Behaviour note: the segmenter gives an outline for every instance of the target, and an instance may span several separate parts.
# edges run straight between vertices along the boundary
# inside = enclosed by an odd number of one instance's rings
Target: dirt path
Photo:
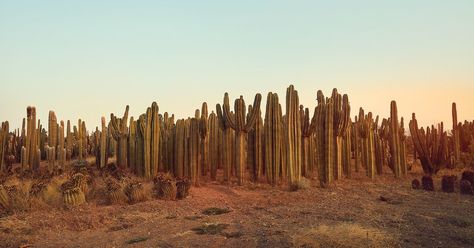
[[[19,213],[0,219],[0,247],[16,247],[29,244],[33,247],[474,247],[474,196],[464,196],[457,193],[449,194],[440,192],[439,178],[435,179],[438,192],[426,192],[409,188],[411,179],[420,175],[411,174],[408,179],[396,180],[389,173],[371,182],[362,175],[356,175],[357,179],[344,179],[328,189],[320,189],[316,181],[311,181],[311,187],[295,192],[289,192],[284,189],[259,186],[229,187],[211,183],[199,188],[192,188],[190,197],[180,201],[169,201],[155,200],[127,206],[99,206],[91,203],[69,210],[40,210],[28,213]],[[212,207],[227,209],[231,211],[220,215],[204,215],[201,211]],[[218,234],[198,234],[193,229],[208,224],[201,231],[214,231]],[[380,200],[380,196],[385,197],[387,201]]]

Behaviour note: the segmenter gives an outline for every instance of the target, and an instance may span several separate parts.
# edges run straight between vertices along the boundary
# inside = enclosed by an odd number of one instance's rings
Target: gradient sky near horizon
[[[206,100],[212,110],[228,91],[232,99],[242,94],[250,105],[256,92],[261,92],[265,101],[267,91],[277,92],[282,100],[288,84],[294,84],[300,95],[300,103],[312,109],[316,104],[316,93],[319,88],[329,96],[333,87],[349,95],[353,117],[360,107],[386,118],[389,114],[391,100],[397,100],[400,115],[408,119],[414,111],[422,125],[443,121],[451,128],[451,102],[456,101],[458,105],[458,120],[474,120],[474,0],[443,1],[439,0],[361,1],[10,1],[0,0],[0,120],[9,120],[11,128],[20,127],[28,105],[35,105],[43,124],[47,123],[48,110],[55,110],[59,119],[76,123],[78,118],[85,120],[90,130],[99,124],[101,116],[109,117],[111,112],[122,115],[126,104],[130,104],[130,114],[136,117],[155,101],[159,104],[161,113],[167,111],[181,118],[194,115],[194,111]]]

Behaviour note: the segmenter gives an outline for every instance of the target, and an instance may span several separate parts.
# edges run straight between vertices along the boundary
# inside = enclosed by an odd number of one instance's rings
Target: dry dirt
[[[461,195],[458,188],[456,193],[443,193],[440,189],[440,176],[444,173],[454,173],[459,175],[461,171],[442,171],[435,179],[436,192],[411,189],[411,179],[421,177],[422,172],[410,172],[407,178],[398,180],[388,173],[378,177],[372,181],[359,172],[353,179],[340,180],[327,189],[320,188],[316,180],[307,180],[308,187],[292,193],[284,187],[272,187],[265,185],[227,186],[216,183],[206,183],[200,187],[191,189],[190,197],[179,201],[153,200],[133,205],[106,206],[94,203],[90,203],[71,209],[48,209],[17,213],[0,218],[0,247],[7,247],[474,247],[474,196]],[[214,207],[229,210],[219,215],[204,215],[203,210]]]

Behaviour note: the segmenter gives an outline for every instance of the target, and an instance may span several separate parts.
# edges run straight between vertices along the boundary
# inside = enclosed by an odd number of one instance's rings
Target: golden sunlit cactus
[[[261,116],[261,112],[259,108],[255,122],[255,127],[249,132],[247,137],[248,157],[247,162],[248,160],[248,166],[252,173],[252,180],[257,181],[263,174],[264,165],[263,162],[264,157],[263,150],[264,129],[263,124],[263,120]],[[247,116],[248,121],[252,116],[254,110],[252,106],[249,106],[249,110]]]
[[[446,166],[449,161],[448,152],[448,148],[447,133],[443,129],[443,123],[438,124],[438,128],[435,128],[433,124],[431,128],[427,127],[426,131],[422,128],[418,128],[418,123],[416,119],[415,113],[412,114],[412,119],[409,124],[410,131],[414,144],[416,150],[422,165],[423,171],[429,175],[436,174],[442,167]]]
[[[6,167],[5,159],[6,151],[5,153],[6,145],[9,133],[9,125],[8,121],[1,123],[0,134],[0,172],[6,172],[7,168]]]
[[[454,101],[452,104],[452,118],[453,126],[452,130],[453,144],[453,153],[455,162],[459,161],[460,157],[460,132],[458,126],[457,115],[457,111],[456,104]]]
[[[205,101],[202,105],[200,121],[199,125],[200,137],[200,163],[201,161],[200,168],[202,170],[197,172],[202,174],[201,175],[205,176],[209,170],[209,136],[208,111],[207,104]]]
[[[301,162],[302,158],[301,154],[302,150],[301,145],[301,128],[299,112],[299,103],[298,92],[295,90],[293,85],[291,85],[287,88],[286,97],[286,116],[285,129],[285,140],[287,147],[285,150],[286,154],[286,160],[288,172],[288,177],[291,187],[298,187],[299,182],[301,177]]]
[[[282,152],[283,152],[281,148],[283,137],[282,115],[281,108],[277,94],[269,92],[267,96],[265,117],[264,128],[264,142],[265,148],[264,152],[265,171],[268,183],[275,185],[277,184],[280,173],[281,164],[282,158]]]
[[[235,100],[234,107],[234,115],[231,114],[229,103],[229,98],[226,92],[224,97],[223,112],[223,118],[226,125],[231,128],[235,131],[235,149],[235,159],[237,176],[239,185],[243,184],[244,178],[244,174],[246,162],[246,158],[245,137],[250,130],[254,128],[255,123],[257,116],[258,111],[260,108],[261,94],[256,94],[254,102],[253,107],[255,111],[247,121],[246,114],[246,106],[242,96],[238,99]]]
[[[110,121],[109,130],[113,138],[118,142],[117,155],[117,165],[121,168],[125,168],[127,165],[127,152],[128,126],[127,128],[128,121],[128,117],[129,107],[127,104],[124,114],[122,118],[117,118],[112,112],[110,116]],[[80,157],[81,159],[81,154]]]
[[[210,176],[212,181],[216,180],[218,164],[219,162],[219,123],[217,117],[217,116],[213,111],[209,116],[208,120],[209,132],[209,152]]]

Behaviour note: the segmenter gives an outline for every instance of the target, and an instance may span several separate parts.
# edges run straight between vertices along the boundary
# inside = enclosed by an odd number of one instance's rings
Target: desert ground
[[[247,184],[243,186],[229,186],[219,182],[203,182],[200,187],[191,188],[189,196],[183,200],[169,201],[155,199],[131,205],[124,204],[107,206],[95,200],[76,207],[42,208],[5,215],[0,218],[0,247],[7,247],[474,247],[474,197],[460,194],[458,188],[454,194],[441,192],[441,176],[445,174],[460,174],[461,170],[442,170],[434,177],[435,191],[412,190],[410,181],[423,175],[421,168],[415,166],[405,179],[395,179],[389,171],[373,180],[366,177],[363,171],[354,174],[352,179],[339,180],[328,188],[321,188],[317,179],[304,179],[304,188],[291,193],[284,185],[274,187],[264,184]]]

